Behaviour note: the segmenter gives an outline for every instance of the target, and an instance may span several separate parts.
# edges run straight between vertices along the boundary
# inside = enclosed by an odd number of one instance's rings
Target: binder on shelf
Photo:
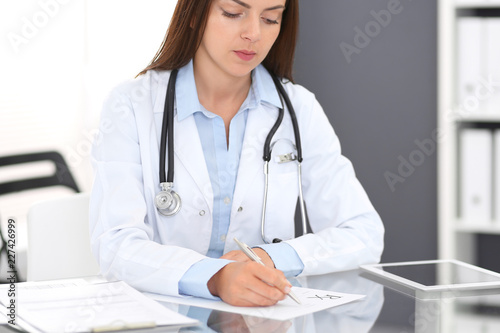
[[[485,111],[494,114],[500,115],[500,38],[499,40],[500,33],[500,18],[497,17],[493,18],[484,18],[486,34],[486,64],[485,75],[488,82],[487,90],[489,94],[485,101]]]
[[[463,112],[470,113],[478,113],[482,111],[484,104],[477,96],[478,89],[481,89],[482,80],[484,80],[484,64],[486,60],[485,51],[485,23],[483,18],[477,17],[462,17],[457,20],[457,96],[456,104]]]
[[[492,216],[492,165],[493,161],[492,156],[492,146],[493,142],[492,133],[489,129],[483,129],[467,128],[460,131],[460,175],[459,179],[461,188],[460,193],[460,214],[464,224],[471,226],[491,226]]]

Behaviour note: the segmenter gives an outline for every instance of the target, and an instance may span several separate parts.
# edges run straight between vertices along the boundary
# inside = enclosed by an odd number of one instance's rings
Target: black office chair
[[[33,162],[45,161],[49,161],[53,162],[56,168],[53,175],[45,177],[32,178],[21,180],[12,181],[4,183],[0,183],[0,195],[26,190],[34,189],[59,185],[66,186],[72,189],[76,192],[80,192],[80,191],[71,173],[69,168],[61,154],[54,151],[47,152],[43,152],[27,154],[0,157],[0,167]]]
[[[8,181],[0,184],[0,195],[4,195],[22,191],[55,186],[65,186],[79,193],[80,191],[71,173],[69,168],[62,155],[55,151],[49,151],[47,152],[42,152],[26,154],[6,156],[0,157],[0,170],[1,172],[1,167],[19,165],[20,164],[44,161],[52,162],[55,166],[55,171],[52,175],[41,177],[36,177],[18,180]],[[0,261],[3,253],[7,253],[7,244],[0,227]],[[0,283],[5,283],[6,281],[0,280]]]

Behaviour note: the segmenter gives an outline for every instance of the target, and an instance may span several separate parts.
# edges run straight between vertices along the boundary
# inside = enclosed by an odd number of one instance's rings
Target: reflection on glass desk
[[[500,289],[497,294],[460,297],[446,297],[428,300],[416,298],[374,280],[360,270],[354,270],[318,276],[290,279],[291,283],[297,286],[346,293],[367,295],[364,299],[286,321],[270,320],[191,306],[160,302],[165,307],[200,321],[200,326],[182,328],[173,332],[261,332],[296,332],[317,333],[332,332],[363,333],[367,332],[378,333],[462,333],[500,333]],[[138,330],[128,330],[127,333],[146,332],[144,333],[172,332],[164,328],[157,328]],[[0,326],[0,332],[13,332],[4,326]],[[90,283],[93,278],[86,278]]]
[[[189,317],[198,319],[202,324],[198,327],[182,328],[180,332],[309,332],[386,333],[406,333],[415,332],[472,333],[476,332],[487,333],[500,332],[500,295],[484,295],[473,297],[452,297],[430,300],[421,300],[400,292],[370,279],[359,270],[316,276],[289,280],[294,285],[311,288],[366,295],[362,300],[287,321],[277,321],[182,305],[160,303]]]

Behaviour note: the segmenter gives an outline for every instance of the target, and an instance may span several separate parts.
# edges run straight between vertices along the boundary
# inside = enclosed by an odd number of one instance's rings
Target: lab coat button
[[[203,210],[202,209],[199,213],[200,216],[204,216],[205,215],[205,211]]]
[[[230,204],[231,200],[229,197],[227,197],[224,199],[224,203],[227,205]]]
[[[237,211],[240,212],[243,210],[243,207],[240,206]]]

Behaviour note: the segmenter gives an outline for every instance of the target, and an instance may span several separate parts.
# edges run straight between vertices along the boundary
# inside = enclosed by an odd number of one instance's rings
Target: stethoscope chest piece
[[[181,198],[176,192],[172,190],[172,183],[161,183],[162,190],[156,195],[155,200],[155,204],[161,214],[165,216],[172,216],[176,214],[180,211],[181,205]]]

